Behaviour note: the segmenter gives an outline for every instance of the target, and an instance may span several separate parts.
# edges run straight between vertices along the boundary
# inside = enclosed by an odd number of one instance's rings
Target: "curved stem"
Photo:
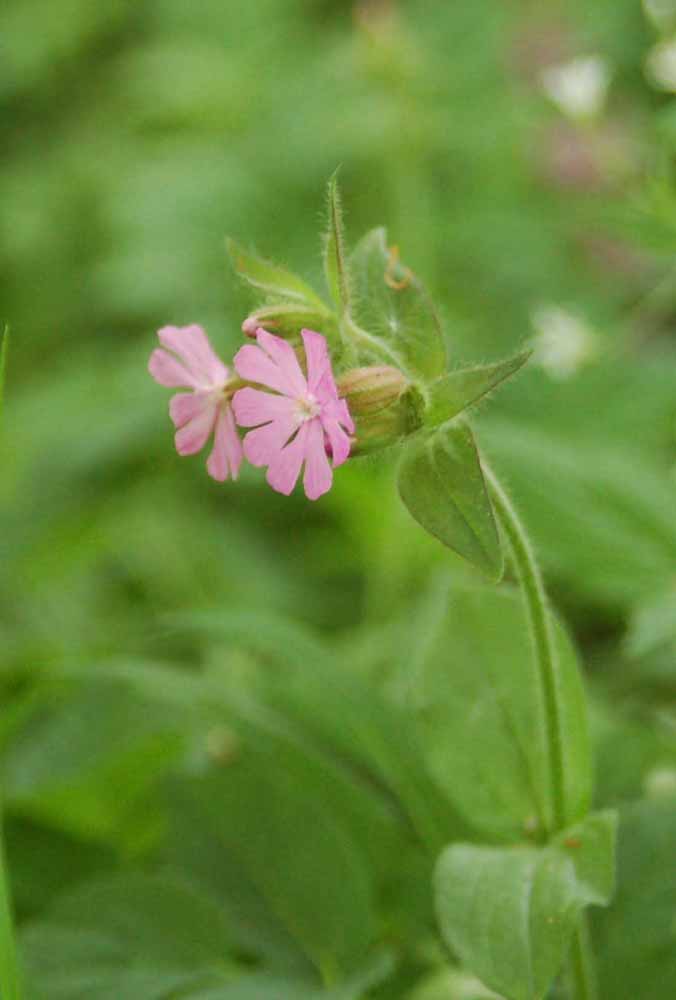
[[[541,690],[546,724],[548,766],[552,799],[552,819],[548,834],[563,829],[566,824],[566,813],[562,723],[557,688],[557,655],[553,639],[546,597],[540,571],[525,530],[512,504],[492,471],[484,464],[483,468],[490,487],[497,516],[511,549],[516,570],[522,590]]]
[[[492,471],[483,463],[484,473],[490,488],[499,523],[509,544],[524,600],[533,650],[539,678],[545,717],[549,778],[552,795],[552,815],[547,833],[552,834],[564,828],[568,820],[567,812],[562,714],[557,683],[557,654],[543,581],[533,550],[525,530],[510,500]],[[577,1000],[596,1000],[596,991],[592,953],[586,916],[583,912],[574,935],[568,969],[570,995]]]

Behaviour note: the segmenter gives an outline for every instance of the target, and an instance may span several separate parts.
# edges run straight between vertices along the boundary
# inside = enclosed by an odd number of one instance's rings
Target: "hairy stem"
[[[539,678],[545,717],[549,779],[552,796],[552,814],[547,833],[551,835],[563,829],[567,823],[562,713],[557,682],[557,657],[547,599],[541,574],[531,544],[523,525],[510,500],[492,471],[484,464],[483,468],[490,488],[498,521],[508,542],[523,595],[532,646]],[[596,992],[592,953],[586,917],[583,913],[574,936],[568,970],[569,993],[574,1000],[596,1000]]]
[[[566,819],[562,721],[557,689],[557,654],[554,644],[547,602],[541,575],[527,534],[511,502],[493,473],[484,464],[484,469],[491,491],[498,520],[509,543],[523,595],[533,650],[539,678],[545,715],[549,777],[552,794],[552,815],[549,834],[565,828]]]

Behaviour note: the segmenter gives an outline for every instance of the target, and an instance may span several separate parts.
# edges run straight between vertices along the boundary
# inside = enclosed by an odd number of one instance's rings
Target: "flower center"
[[[299,420],[303,423],[317,417],[321,411],[321,406],[313,394],[309,393],[303,397],[297,399],[297,415]]]

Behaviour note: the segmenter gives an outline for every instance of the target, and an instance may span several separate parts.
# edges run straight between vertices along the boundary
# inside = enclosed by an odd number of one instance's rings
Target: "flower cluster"
[[[176,429],[175,444],[179,455],[199,453],[213,434],[213,445],[206,465],[210,476],[219,481],[237,478],[244,456],[254,466],[267,467],[267,481],[274,490],[289,495],[293,490],[304,466],[303,481],[306,496],[314,501],[332,487],[333,469],[348,459],[355,429],[346,400],[339,397],[325,338],[319,333],[302,329],[305,373],[291,344],[259,327],[256,332],[256,344],[245,344],[234,357],[232,369],[220,362],[203,330],[197,324],[181,328],[167,326],[158,332],[161,347],[152,351],[148,371],[162,386],[191,390],[173,395],[168,409]],[[236,424],[248,431],[241,441]]]

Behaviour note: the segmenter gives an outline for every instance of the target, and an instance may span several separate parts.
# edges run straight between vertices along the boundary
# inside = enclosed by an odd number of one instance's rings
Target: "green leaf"
[[[621,448],[616,442],[575,439],[538,427],[536,421],[496,420],[492,415],[482,420],[482,437],[498,471],[504,469],[511,491],[546,568],[550,568],[580,599],[608,606],[622,607],[654,599],[655,595],[672,587],[676,560],[676,519],[674,515],[674,488],[660,468],[626,440]]]
[[[293,273],[244,249],[231,238],[227,238],[226,245],[236,273],[250,285],[270,295],[284,299],[289,299],[313,306],[324,312],[327,307],[313,289]]]
[[[124,874],[82,886],[61,897],[41,921],[28,926],[22,938],[28,981],[42,1000],[119,1000],[123,997],[160,1000],[193,986],[224,983],[236,974],[236,967],[230,957],[231,943],[225,918],[215,902],[173,877]]]
[[[203,830],[209,830],[224,852],[231,856],[318,970],[333,979],[350,970],[365,957],[374,935],[374,895],[372,874],[364,852],[370,830],[378,840],[382,835],[382,820],[365,810],[358,787],[351,791],[334,767],[328,767],[286,739],[259,733],[255,739],[243,741],[225,767],[218,766],[184,784],[181,792],[199,818]]]
[[[332,298],[341,316],[350,309],[351,297],[350,281],[346,258],[346,244],[343,219],[342,202],[337,180],[337,172],[328,181],[328,227],[324,238],[323,259],[325,278]]]
[[[430,533],[493,579],[498,581],[503,571],[503,552],[472,432],[466,424],[449,423],[431,433],[424,433],[411,438],[405,446],[398,479],[399,492],[411,515]]]
[[[489,393],[497,386],[515,373],[526,363],[532,352],[525,351],[507,360],[490,365],[453,371],[438,379],[429,386],[429,401],[425,416],[425,425],[432,427],[446,422]]]
[[[350,270],[353,277],[355,302],[353,311],[357,329],[353,331],[362,363],[390,363],[404,370],[412,379],[421,378],[427,381],[440,376],[446,368],[446,354],[439,320],[426,290],[410,269],[400,264],[396,248],[388,248],[386,229],[378,228],[367,233],[360,241],[351,256]]]
[[[548,759],[544,736],[545,724],[539,684],[520,596],[510,589],[480,587],[461,589],[446,577],[437,584],[421,608],[412,628],[411,650],[406,649],[404,701],[412,708],[430,769],[468,823],[488,837],[513,841],[551,818],[552,804],[548,786]],[[586,814],[591,796],[591,762],[584,693],[575,652],[563,628],[555,623],[553,631],[557,652],[557,687],[562,712],[565,794],[570,824]]]
[[[584,822],[563,832],[547,848],[525,847],[492,848],[467,844],[453,844],[440,855],[435,875],[435,891],[439,923],[445,942],[482,981],[510,1000],[542,1000],[561,967],[581,910],[588,905],[607,905],[613,892],[616,815],[612,811],[590,815]]]
[[[598,973],[602,997],[632,1000],[651,1000],[676,996],[676,867],[674,863],[674,848],[676,844],[676,799],[673,794],[662,799],[635,802],[624,807],[620,814],[618,850],[618,889],[611,908],[595,916],[594,927],[598,943]]]

